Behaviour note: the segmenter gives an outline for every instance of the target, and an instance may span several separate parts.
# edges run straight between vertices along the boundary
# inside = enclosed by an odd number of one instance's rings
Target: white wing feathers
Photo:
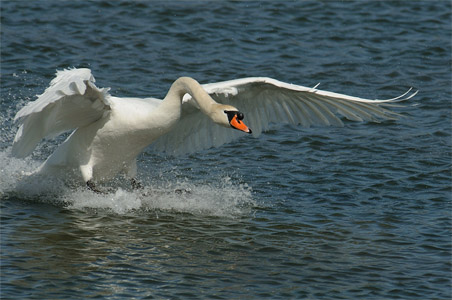
[[[258,77],[240,79],[203,85],[203,87],[217,102],[234,106],[244,113],[245,117],[244,121],[253,131],[253,136],[257,137],[268,128],[271,123],[281,123],[300,124],[305,127],[316,126],[344,126],[340,116],[353,121],[377,121],[387,119],[395,119],[400,115],[385,108],[389,106],[394,106],[394,102],[406,100],[414,96],[417,92],[409,94],[411,89],[401,96],[392,99],[380,100],[370,100],[316,89],[317,86],[312,88],[285,83],[269,78]],[[184,95],[183,114],[180,121],[172,131],[157,140],[154,144],[154,150],[174,154],[188,153],[224,144],[244,135],[243,133],[218,126],[214,124],[197,109],[193,107],[195,101],[191,101],[191,95]]]
[[[30,154],[42,138],[50,136],[54,136],[65,131],[73,129],[87,125],[103,117],[110,112],[108,88],[100,89],[94,85],[95,80],[89,69],[71,69],[57,72],[56,76],[51,82],[49,87],[35,101],[31,102],[20,110],[16,115],[14,120],[19,122],[20,126],[13,143],[12,152],[16,157],[24,157]]]

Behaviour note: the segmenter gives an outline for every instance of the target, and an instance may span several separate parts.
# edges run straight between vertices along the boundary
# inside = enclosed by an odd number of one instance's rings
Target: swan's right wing
[[[410,90],[401,96],[392,99],[378,100],[365,99],[302,86],[290,84],[269,78],[261,77],[255,77],[201,85],[213,99],[220,103],[232,105],[245,114],[244,122],[253,130],[253,136],[257,137],[273,123],[299,124],[305,127],[316,126],[343,126],[342,117],[354,121],[376,121],[388,119],[396,119],[400,115],[386,108],[400,101],[406,100],[414,96],[417,92],[409,94]],[[196,102],[192,100],[191,96],[186,94],[183,100],[181,120],[172,131],[158,139],[153,145],[155,150],[175,155],[194,152],[199,150],[222,145],[245,135],[245,133],[216,125],[196,107]]]
[[[85,126],[109,114],[110,108],[108,89],[102,89],[98,88],[94,85],[95,80],[89,69],[67,69],[69,70],[58,71],[55,78],[51,82],[49,87],[35,101],[31,102],[20,110],[16,115],[14,120],[19,122],[20,126],[17,132],[13,143],[12,154],[17,157],[24,157],[30,154],[42,138],[57,135],[65,131]]]

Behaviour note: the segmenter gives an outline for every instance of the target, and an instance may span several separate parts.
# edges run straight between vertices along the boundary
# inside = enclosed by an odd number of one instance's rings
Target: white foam
[[[24,159],[18,159],[11,157],[9,148],[5,151],[0,152],[0,196],[5,197],[63,205],[69,209],[98,209],[107,210],[118,214],[122,214],[137,211],[148,211],[157,212],[161,211],[187,213],[212,216],[233,217],[250,213],[256,204],[252,194],[252,190],[247,184],[237,184],[227,176],[221,176],[212,182],[194,182],[189,180],[171,179],[163,179],[159,182],[143,182],[144,188],[137,190],[129,190],[123,179],[119,178],[117,184],[112,183],[113,191],[103,194],[94,193],[83,186],[70,186],[63,180],[57,178],[33,175],[26,175],[37,168],[42,162],[28,158]],[[122,186],[118,188],[114,186]]]
[[[70,203],[70,208],[82,209],[86,208],[107,209],[119,214],[130,212],[135,210],[154,211],[163,211],[189,213],[199,215],[231,217],[248,213],[255,204],[252,195],[251,188],[244,185],[234,185],[228,177],[219,179],[219,184],[211,184],[194,183],[187,181],[174,183],[170,182],[155,184],[152,186],[145,186],[143,189],[131,191],[119,188],[114,192],[106,194],[97,194],[85,189],[66,195],[64,201]]]
[[[252,189],[247,185],[234,184],[230,178],[226,176],[217,180],[216,183],[194,183],[187,181],[172,183],[168,183],[157,189],[154,188],[149,191],[148,195],[143,198],[143,205],[149,209],[169,210],[196,214],[222,216],[230,216],[239,215],[249,211],[250,208],[256,204],[252,196]]]
[[[39,162],[34,161],[29,158],[23,159],[19,159],[13,158],[10,154],[10,148],[0,152],[0,196],[7,192],[11,192],[15,190],[17,186],[21,181],[27,177],[26,175],[30,173],[34,170],[39,166]],[[27,188],[23,186],[24,192]],[[29,182],[32,184],[34,182]]]

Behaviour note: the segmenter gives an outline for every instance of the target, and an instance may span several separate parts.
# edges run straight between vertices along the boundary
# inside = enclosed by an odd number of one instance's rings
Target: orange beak
[[[251,129],[246,126],[243,122],[244,121],[239,120],[237,115],[238,114],[234,115],[230,122],[231,127],[238,130],[251,134],[252,133]]]

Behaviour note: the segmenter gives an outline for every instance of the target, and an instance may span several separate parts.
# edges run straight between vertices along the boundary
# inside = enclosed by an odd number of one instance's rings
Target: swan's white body
[[[153,144],[156,150],[173,154],[187,153],[214,146],[218,146],[242,136],[242,132],[231,130],[225,111],[237,112],[236,108],[230,105],[238,106],[245,114],[247,123],[253,130],[253,135],[257,136],[272,123],[280,122],[306,125],[343,125],[339,115],[355,121],[389,119],[398,115],[382,107],[412,97],[415,93],[402,99],[408,92],[397,98],[385,100],[369,100],[285,83],[269,78],[247,78],[204,85],[200,85],[193,79],[186,77],[176,80],[163,101],[158,99],[119,98],[111,96],[106,89],[99,89],[94,84],[94,79],[89,69],[71,69],[58,72],[48,89],[35,101],[28,104],[17,113],[15,120],[19,120],[20,126],[15,138],[12,151],[15,156],[22,157],[29,155],[41,139],[47,136],[53,136],[69,130],[75,130],[41,166],[38,172],[76,177],[84,181],[104,181],[110,179],[122,171],[133,178],[136,174],[136,157],[148,145]]]

